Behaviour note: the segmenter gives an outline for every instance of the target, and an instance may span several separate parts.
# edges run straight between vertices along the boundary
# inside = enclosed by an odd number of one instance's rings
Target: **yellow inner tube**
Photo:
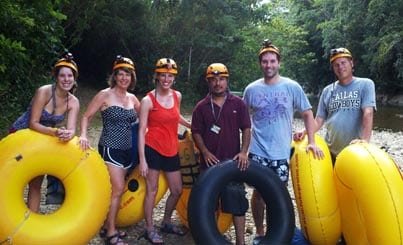
[[[185,137],[179,140],[179,152],[181,168],[182,180],[184,188],[176,206],[176,210],[182,224],[189,228],[188,219],[188,202],[191,190],[192,185],[196,180],[199,173],[198,164],[196,161],[195,152],[195,146],[190,132],[188,131],[184,132]],[[232,223],[232,214],[224,213],[218,210],[217,214],[217,227],[220,233],[224,233],[231,227]]]
[[[119,227],[124,227],[140,222],[144,217],[144,200],[146,192],[146,183],[144,177],[141,176],[139,170],[138,165],[132,173],[131,173],[126,181],[126,187],[121,199],[121,203],[120,204],[116,222]],[[160,201],[165,194],[168,188],[166,179],[164,174],[160,172],[158,183],[158,188],[157,195],[155,201],[155,205]]]
[[[301,228],[305,236],[312,245],[335,245],[341,234],[341,225],[339,208],[338,203],[336,187],[333,178],[333,168],[330,153],[326,142],[319,136],[315,134],[315,143],[324,153],[324,159],[315,159],[312,152],[306,152],[306,147],[308,143],[306,136],[302,141],[297,142],[293,142],[294,152],[290,161],[290,169],[295,197],[298,210]]]
[[[343,235],[348,244],[403,244],[403,181],[402,176],[397,166],[387,153],[374,145],[366,143],[357,143],[348,146],[341,151],[336,160],[335,169],[335,179],[341,211],[341,216]]]
[[[0,243],[21,244],[87,244],[92,237],[97,233],[106,217],[110,205],[111,188],[109,175],[104,162],[97,152],[90,150],[84,152],[79,148],[77,136],[67,143],[61,142],[56,138],[26,129],[10,135],[0,141],[0,208],[1,212],[0,227]],[[46,174],[50,174],[60,179],[65,187],[65,200],[58,210],[53,213],[44,215],[31,212],[25,203],[23,197],[24,188],[32,178]]]

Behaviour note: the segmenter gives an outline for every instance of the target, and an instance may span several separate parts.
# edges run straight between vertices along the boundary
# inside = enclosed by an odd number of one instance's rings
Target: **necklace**
[[[227,97],[227,94],[224,99],[224,101],[218,113],[217,117],[216,118],[215,112],[213,100],[212,95],[210,99],[211,104],[211,108],[213,116],[215,121],[214,123],[217,123],[218,119],[219,120],[222,110],[223,107],[226,101]]]

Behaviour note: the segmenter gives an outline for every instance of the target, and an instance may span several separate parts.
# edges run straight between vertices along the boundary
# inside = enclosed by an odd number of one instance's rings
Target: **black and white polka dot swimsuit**
[[[131,124],[137,120],[138,116],[134,109],[127,109],[117,106],[111,106],[100,112],[101,113],[103,124],[103,128],[101,136],[99,141],[99,145],[114,149],[125,150],[132,148],[132,139]]]

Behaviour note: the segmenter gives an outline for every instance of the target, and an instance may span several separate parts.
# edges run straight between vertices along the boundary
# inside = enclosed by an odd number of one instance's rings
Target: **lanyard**
[[[220,108],[220,110],[219,110],[217,118],[216,119],[214,106],[213,103],[214,105],[213,100],[211,95],[210,103],[211,101],[211,108],[213,116],[215,121],[214,123],[217,123],[218,119],[219,120],[221,113],[222,110],[227,98],[227,94],[224,99],[224,102]]]

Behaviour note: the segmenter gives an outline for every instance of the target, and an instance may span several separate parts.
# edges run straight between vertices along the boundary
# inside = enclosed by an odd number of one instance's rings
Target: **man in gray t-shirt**
[[[314,139],[314,119],[310,104],[301,86],[296,82],[288,78],[279,75],[280,59],[280,53],[279,49],[267,40],[265,40],[259,54],[259,60],[261,69],[263,73],[263,78],[256,80],[247,86],[244,93],[244,99],[250,111],[252,123],[252,132],[251,143],[249,149],[249,156],[252,160],[265,166],[275,171],[282,181],[287,184],[289,171],[288,160],[290,155],[292,136],[292,124],[294,111],[298,111],[301,115],[304,121],[308,134],[308,143],[307,150],[311,150],[316,157],[322,157],[323,153],[316,145]],[[263,225],[263,220],[265,207],[265,203],[258,192],[255,189],[252,196],[251,205],[253,218],[256,226],[256,237],[253,242],[258,243],[265,233]]]
[[[330,62],[333,70],[338,79],[337,81],[325,87],[321,95],[316,116],[316,132],[325,124],[327,130],[325,139],[329,146],[333,159],[339,154],[342,149],[351,143],[362,140],[369,142],[372,131],[374,110],[376,110],[375,89],[374,83],[371,79],[355,77],[353,75],[353,62],[351,52],[345,48],[331,49]],[[299,140],[303,135],[303,131],[294,135],[294,139]]]

